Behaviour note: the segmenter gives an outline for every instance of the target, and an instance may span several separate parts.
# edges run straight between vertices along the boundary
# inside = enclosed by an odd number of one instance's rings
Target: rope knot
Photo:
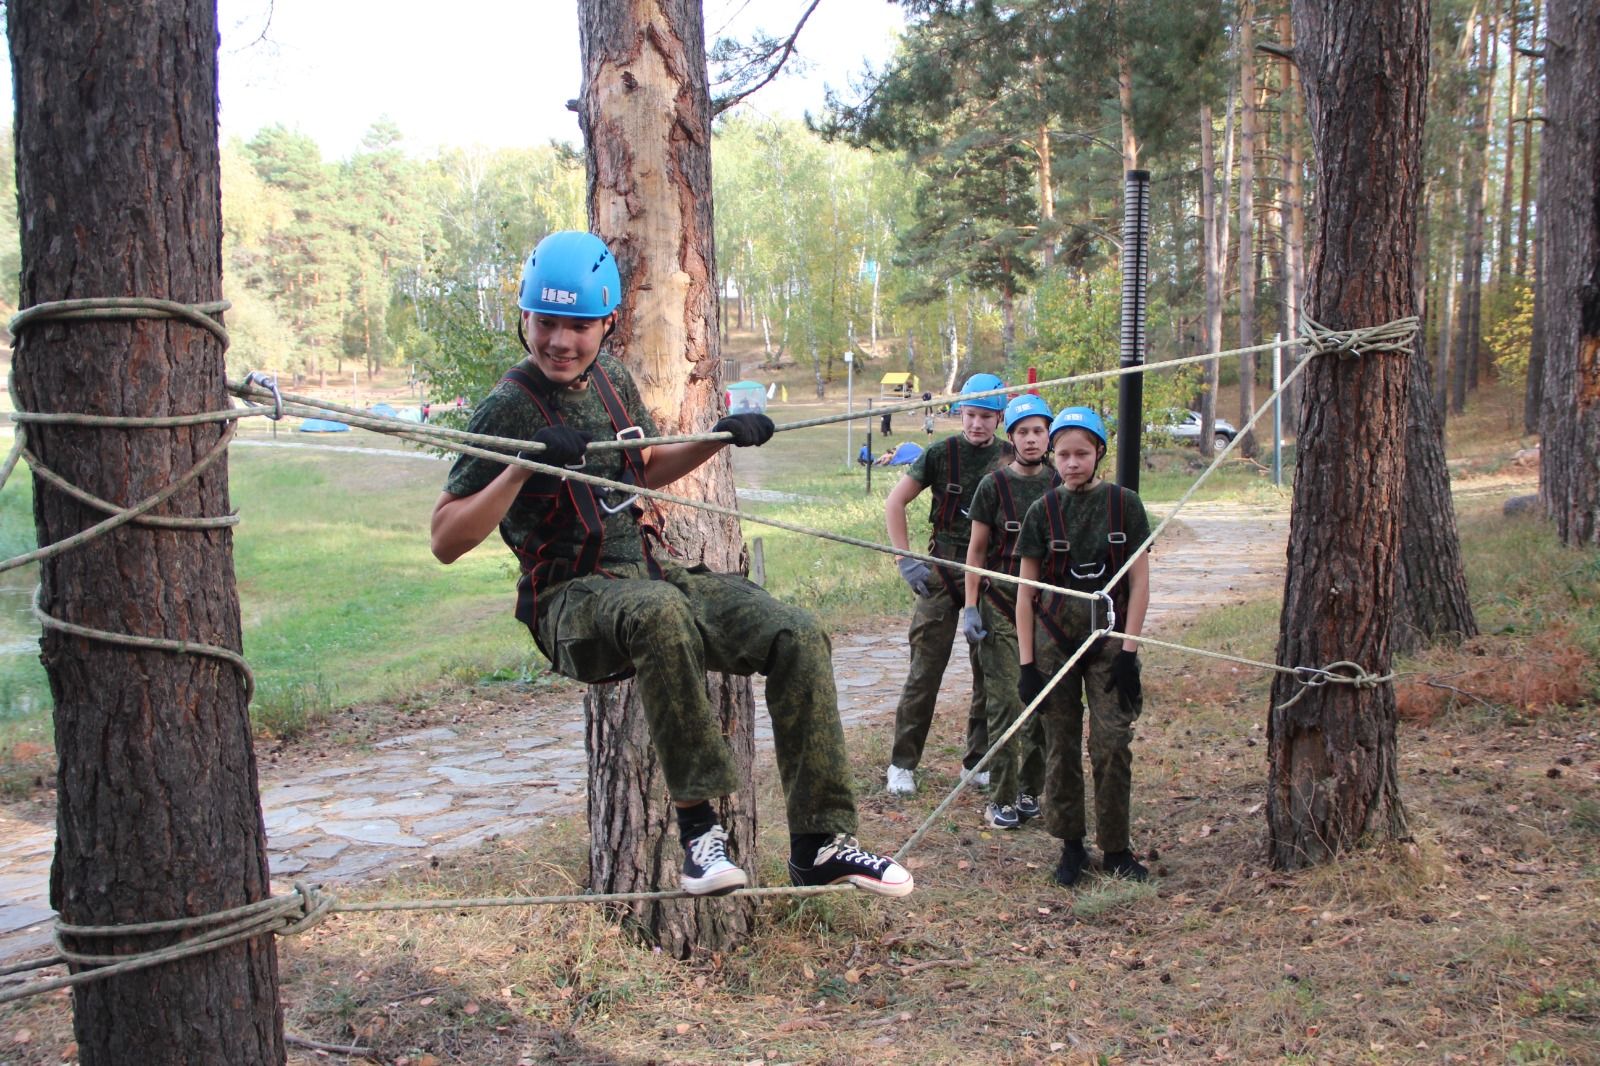
[[[283,918],[286,924],[277,930],[279,936],[296,935],[307,931],[323,923],[335,912],[338,902],[337,897],[330,893],[324,893],[315,885],[297,881],[294,885],[294,891],[298,901],[298,909],[285,914]]]
[[[1374,353],[1411,352],[1411,339],[1419,327],[1418,317],[1410,316],[1376,326],[1344,330],[1332,330],[1303,313],[1299,332],[1310,354],[1337,354],[1352,356]]]

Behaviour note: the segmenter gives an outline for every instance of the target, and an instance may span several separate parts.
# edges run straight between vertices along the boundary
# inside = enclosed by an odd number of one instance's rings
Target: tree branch
[[[807,21],[819,4],[821,0],[812,0],[801,16],[795,28],[779,49],[777,58],[762,79],[747,89],[725,97],[718,98],[712,102],[711,110],[713,117],[734,106],[774,80],[777,75],[793,53],[797,39]]]
[[[1255,43],[1255,50],[1280,58],[1297,65],[1298,61],[1293,48],[1287,48],[1272,42],[1259,41]]]

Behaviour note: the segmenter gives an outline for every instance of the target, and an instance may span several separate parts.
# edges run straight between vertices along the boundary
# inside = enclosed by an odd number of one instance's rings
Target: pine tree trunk
[[[1257,105],[1252,26],[1254,7],[1252,0],[1243,0],[1240,9],[1239,47],[1240,51],[1240,120],[1241,138],[1240,161],[1238,260],[1239,280],[1239,347],[1250,347],[1256,343],[1256,303],[1254,239],[1254,197],[1257,120]],[[1257,358],[1252,352],[1241,356],[1238,369],[1240,394],[1239,424],[1242,428],[1254,414]],[[1246,458],[1255,457],[1257,447],[1254,430],[1245,430],[1237,451]]]
[[[1511,229],[1513,214],[1513,191],[1515,183],[1519,89],[1518,74],[1520,23],[1517,13],[1519,4],[1518,0],[1505,0],[1504,17],[1509,28],[1507,55],[1507,100],[1504,143],[1504,153],[1497,241],[1497,281],[1503,289],[1511,274]]]
[[[1304,161],[1301,141],[1302,131],[1300,121],[1304,105],[1294,64],[1286,62],[1284,66],[1283,123],[1285,185],[1287,198],[1286,208],[1288,228],[1285,237],[1287,304],[1286,338],[1293,339],[1299,335],[1305,288],[1305,214]],[[1298,433],[1298,397],[1303,385],[1297,378],[1284,398],[1285,428],[1292,433]],[[1281,43],[1286,47],[1293,46],[1292,23],[1286,11],[1280,18]]]
[[[1538,126],[1530,120],[1537,103],[1540,65],[1530,60],[1527,70],[1524,98],[1524,117],[1528,119],[1524,131],[1521,154],[1521,174],[1518,215],[1518,228],[1515,273],[1518,277],[1527,278],[1527,261],[1530,249],[1530,236],[1529,223],[1534,182],[1531,171],[1534,137]],[[1539,36],[1540,18],[1540,0],[1533,0],[1529,34],[1530,44],[1536,44]]]
[[[712,220],[711,137],[702,12],[699,0],[585,0],[580,9],[584,78],[580,115],[585,134],[590,224],[616,254],[627,289],[612,347],[630,367],[663,434],[704,431],[716,418],[721,391]],[[677,886],[681,853],[659,763],[649,743],[634,684],[592,687],[587,698],[591,888],[608,892]],[[628,907],[627,921],[675,957],[732,947],[748,932],[755,911],[747,899],[639,904]],[[749,678],[710,675],[707,688],[740,770],[743,787],[718,805],[736,863],[756,868],[753,693]],[[666,515],[663,533],[689,564],[702,562],[720,572],[743,568],[738,522],[696,509],[672,508]],[[732,507],[736,499],[726,450],[671,488],[674,493]]]
[[[195,303],[219,300],[221,261],[215,10],[210,0],[104,1],[91,12],[79,4],[11,3],[6,9],[16,97],[16,172],[21,226],[23,307],[69,298],[135,295]],[[203,915],[265,899],[271,890],[244,683],[234,667],[215,657],[122,647],[46,628],[40,645],[55,704],[58,835],[50,899],[67,924],[116,925]],[[271,934],[218,951],[80,986],[72,993],[78,1054],[85,1065],[283,1062],[275,945]],[[41,606],[53,617],[100,630],[240,648],[240,621],[229,530],[183,530],[131,524],[41,564]],[[37,411],[142,417],[227,409],[222,345],[209,332],[172,319],[32,324],[16,338],[15,381],[20,408]],[[220,440],[220,424],[158,429],[29,426],[29,442],[43,464],[97,496],[126,506],[149,497],[189,470]],[[35,520],[39,544],[55,543],[106,517],[34,478]],[[155,513],[217,517],[230,511],[225,457]],[[161,947],[175,938],[161,935],[77,942],[77,950],[112,955]]]
[[[1222,252],[1217,247],[1219,233],[1219,208],[1216,189],[1213,115],[1209,105],[1202,105],[1200,112],[1200,161],[1201,165],[1200,216],[1202,233],[1201,262],[1204,297],[1204,313],[1201,320],[1201,348],[1206,353],[1220,351],[1222,316]],[[1219,380],[1219,359],[1209,359],[1203,365],[1203,385],[1200,396],[1201,432],[1197,445],[1203,453],[1207,451],[1206,444],[1214,438],[1216,397]],[[1227,211],[1224,203],[1220,210]]]
[[[1600,86],[1600,8],[1590,0],[1549,0],[1546,51],[1546,125],[1542,140],[1540,204],[1545,287],[1544,358],[1540,500],[1563,543],[1572,546],[1600,544],[1600,133],[1593,118],[1595,93]]]
[[[1412,273],[1423,168],[1421,150],[1428,66],[1428,15],[1425,0],[1401,0],[1375,7],[1332,0],[1295,0],[1292,7],[1298,60],[1314,143],[1320,206],[1307,291],[1309,316],[1330,329],[1377,325],[1415,313]],[[1278,657],[1284,666],[1320,666],[1347,659],[1380,676],[1390,670],[1389,638],[1404,486],[1408,356],[1376,353],[1352,357],[1313,356],[1307,370]],[[1391,839],[1407,833],[1399,792],[1394,694],[1388,682],[1367,688],[1336,684],[1303,689],[1293,677],[1275,676],[1269,722],[1268,852],[1275,867],[1294,868],[1319,861],[1366,838]]]
[[[1402,655],[1438,640],[1458,641],[1478,633],[1464,572],[1448,469],[1445,460],[1443,427],[1432,402],[1432,384],[1429,363],[1420,343],[1410,363],[1407,406],[1405,486],[1391,650]]]

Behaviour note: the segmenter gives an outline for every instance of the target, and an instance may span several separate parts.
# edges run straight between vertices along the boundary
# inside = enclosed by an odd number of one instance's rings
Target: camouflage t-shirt
[[[1020,556],[1041,560],[1041,572],[1048,581],[1051,534],[1047,507],[1059,507],[1067,542],[1067,553],[1080,572],[1092,572],[1098,564],[1106,560],[1109,548],[1110,520],[1108,494],[1117,490],[1106,481],[1085,492],[1073,492],[1063,486],[1053,489],[1034,503],[1025,516],[1017,550]],[[1126,538],[1123,560],[1143,543],[1150,533],[1149,520],[1142,501],[1135,492],[1121,490],[1121,526]],[[1056,596],[1050,599],[1061,609],[1052,612],[1070,636],[1088,636],[1089,630],[1089,603],[1082,599]],[[1084,591],[1095,591],[1102,587],[1111,573],[1109,567],[1101,579],[1083,582]],[[1118,585],[1125,587],[1126,579]]]
[[[982,523],[989,527],[990,534],[984,566],[988,569],[1015,575],[1019,572],[1020,556],[1017,550],[1020,533],[1008,535],[1004,528],[1007,519],[998,482],[1003,478],[1013,503],[1013,520],[1020,522],[1033,503],[1059,482],[1059,476],[1046,464],[1034,475],[1019,475],[1007,465],[982,478],[969,511],[970,521]],[[991,586],[1009,603],[1014,603],[1015,585],[992,581]]]
[[[1001,454],[1001,448],[997,440],[981,448],[974,446],[959,434],[929,446],[911,465],[907,475],[932,490],[930,518],[934,525],[936,542],[961,554],[941,557],[963,558],[970,536],[970,508],[979,483],[994,467]],[[949,441],[955,441],[957,474],[954,481],[961,486],[961,492],[949,502],[946,525],[940,528],[940,512],[945,503],[945,489],[952,481],[948,467]]]
[[[469,431],[528,441],[549,422],[519,384],[504,379],[475,408],[468,427]],[[566,489],[535,474],[501,520],[499,528],[503,540],[513,548],[521,546],[557,503],[567,503]],[[601,440],[614,438],[616,430],[592,383],[582,390],[557,388],[551,400],[565,424]],[[601,566],[642,561],[643,553],[637,521],[628,507],[606,516]],[[603,352],[595,363],[610,379],[625,411],[648,438],[659,435],[629,372],[611,356]],[[464,454],[453,464],[444,489],[457,496],[468,496],[486,487],[504,468],[504,464]],[[584,529],[573,514],[560,528],[545,556],[570,561],[577,559]],[[587,453],[583,472],[619,481],[625,465],[620,451]],[[613,507],[626,498],[619,492],[599,489],[601,502]],[[524,363],[537,382],[543,380],[536,368]],[[546,492],[537,491],[543,481]]]

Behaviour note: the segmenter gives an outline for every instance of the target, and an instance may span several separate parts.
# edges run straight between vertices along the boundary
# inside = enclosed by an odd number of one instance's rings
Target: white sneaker
[[[978,788],[988,789],[990,782],[990,771],[986,770],[974,774],[969,770],[964,772],[964,775],[970,779],[970,784]]]
[[[917,790],[912,770],[896,766],[891,764],[887,770],[886,788],[889,793],[904,795],[914,794]]]
[[[687,842],[681,876],[681,883],[683,890],[695,896],[722,895],[747,885],[747,877],[744,871],[728,860],[726,852],[727,832],[722,826],[714,824]]]

